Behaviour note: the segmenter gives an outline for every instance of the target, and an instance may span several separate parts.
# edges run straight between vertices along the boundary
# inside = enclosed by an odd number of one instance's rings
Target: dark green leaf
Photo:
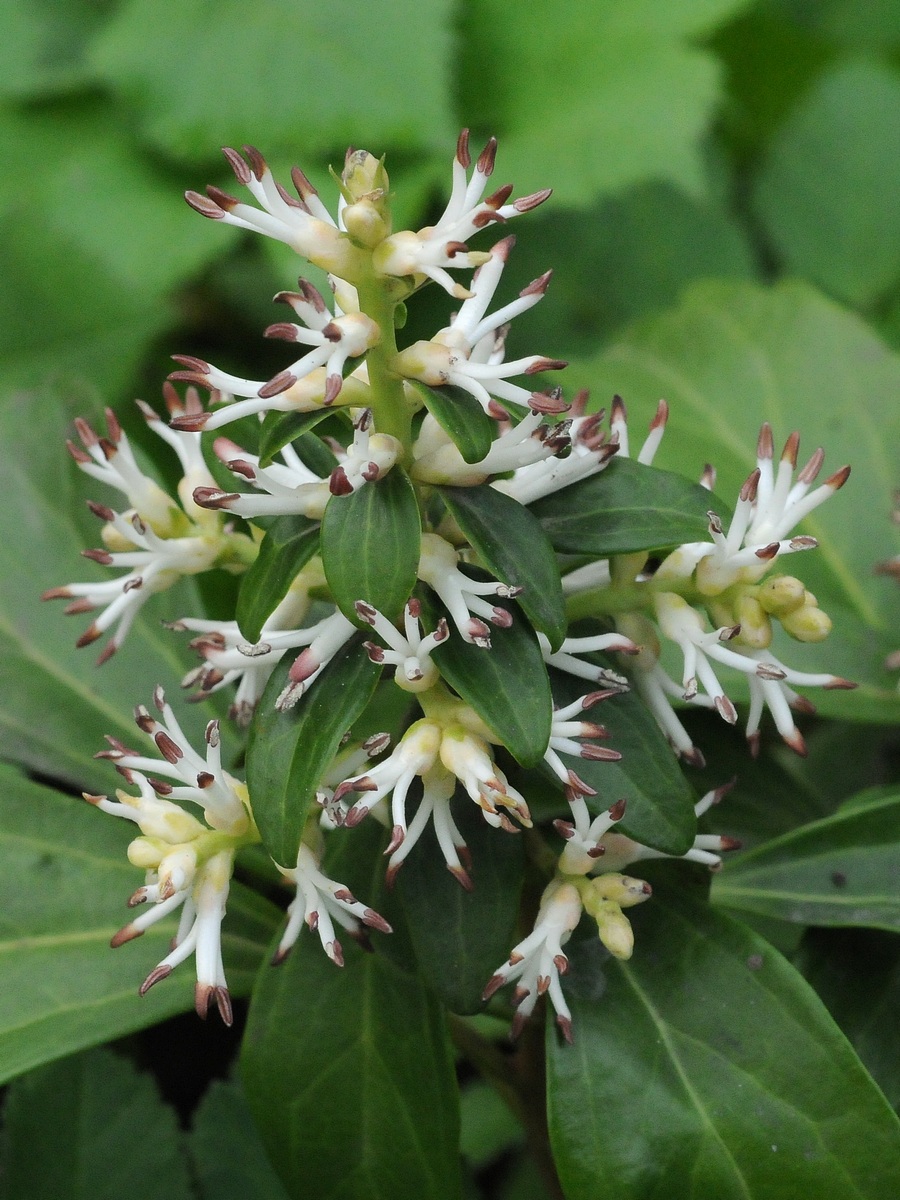
[[[871,926],[900,931],[900,795],[896,794],[855,806],[790,832],[731,860],[712,886],[716,902],[730,907],[805,924],[837,926]]]
[[[319,549],[319,524],[299,515],[281,516],[270,526],[259,548],[259,555],[243,577],[238,595],[236,617],[239,628],[248,641],[255,644],[259,639],[265,622],[286,595],[298,573]]]
[[[538,522],[529,510],[510,497],[486,485],[472,488],[440,488],[440,493],[449,511],[489,571],[500,581],[524,589],[517,601],[535,627],[545,633],[554,649],[558,648],[566,634],[566,618],[559,572],[552,545]]]
[[[708,538],[708,511],[725,507],[708,491],[680,476],[640,464],[634,460],[614,458],[603,471],[537,501],[529,507],[545,529],[556,551],[603,556],[664,547]]]
[[[475,1169],[481,1169],[511,1147],[520,1144],[524,1137],[522,1128],[507,1104],[491,1086],[480,1080],[474,1080],[462,1092],[460,1098],[461,1131],[460,1136],[460,1148],[463,1155]]]
[[[489,452],[496,433],[496,422],[486,414],[478,400],[470,393],[459,387],[451,384],[437,388],[417,383],[413,385],[431,414],[457,447],[466,463],[480,462]]]
[[[126,848],[134,827],[76,800],[22,779],[9,767],[0,768],[0,838],[4,866],[0,876],[0,1081],[67,1054],[155,1023],[193,1006],[193,980],[190,962],[141,999],[136,990],[151,968],[167,954],[175,924],[168,920],[152,927],[142,937],[115,950],[109,948],[110,937],[129,919],[125,902],[143,877],[126,859]],[[224,959],[230,990],[239,996],[250,989],[264,949],[280,914],[270,903],[235,882],[231,889],[223,932]]]
[[[260,427],[259,457],[262,468],[268,466],[277,453],[305,433],[310,431],[324,419],[334,414],[327,408],[321,408],[308,412],[294,412],[284,413],[273,410],[267,413]]]
[[[287,1194],[267,1157],[252,1119],[242,1091],[238,1085],[214,1080],[206,1092],[196,1113],[189,1142],[189,1149],[203,1200],[288,1200]]]
[[[286,685],[293,658],[288,654],[276,667],[257,709],[251,728],[247,752],[247,783],[257,824],[269,853],[279,865],[294,866],[306,816],[325,769],[331,764],[345,733],[365,708],[379,679],[381,669],[369,660],[357,635],[342,647],[294,707],[282,712],[276,709],[275,702]]]
[[[327,505],[321,527],[321,552],[326,579],[336,602],[346,617],[359,624],[354,605],[357,600],[364,600],[393,622],[399,618],[416,582],[420,554],[421,522],[417,498],[408,476],[399,466],[395,466],[382,479],[364,486],[347,496],[332,496]]]
[[[367,954],[352,944],[345,948],[346,966],[340,970],[325,956],[316,936],[306,931],[281,967],[261,973],[252,1001],[243,1051],[243,1075],[248,1103],[273,1163],[292,1198],[304,1200],[313,1195],[322,1200],[455,1200],[459,1196],[457,1091],[445,1026],[439,1006],[426,987],[379,954]],[[325,870],[371,904],[376,900],[360,875],[372,876],[371,864],[359,864],[354,830],[334,841],[339,852],[327,854]]]
[[[402,0],[380,13],[361,0],[349,0],[341,12],[341,37],[336,37],[332,16],[316,6],[298,6],[289,0],[260,0],[251,23],[238,0],[220,0],[213,23],[206,9],[174,0],[127,0],[117,11],[94,46],[93,65],[119,98],[134,112],[144,136],[169,155],[206,161],[218,145],[240,145],[250,132],[264,150],[328,154],[354,136],[354,144],[369,146],[376,152],[396,142],[410,149],[431,148],[453,137],[450,79],[453,35],[451,7],[445,0],[431,0],[426,4]],[[405,37],[414,27],[421,42],[421,51],[412,57],[405,50]],[[228,87],[222,87],[222,63],[240,63]],[[177,61],[185,46],[192,47],[192,68],[186,75]]]
[[[597,791],[596,797],[588,797],[587,804],[598,815],[623,798],[627,803],[626,814],[616,828],[642,843],[668,854],[682,855],[691,847],[696,828],[693,794],[673,752],[645,704],[634,692],[628,692],[608,699],[589,711],[586,719],[598,721],[608,729],[609,737],[601,744],[622,753],[622,761],[608,762],[568,757],[564,759],[584,781]],[[551,682],[555,705],[564,707],[591,689],[590,684],[552,669]],[[601,656],[590,656],[590,661],[603,662]]]
[[[896,197],[900,184],[900,81],[892,68],[874,63],[838,61],[805,95],[774,138],[761,173],[755,200],[756,211],[790,272],[806,276],[851,303],[868,304],[883,294],[900,277],[900,225],[896,218]]]
[[[799,1196],[827,1196],[836,1200],[881,1200],[900,1191],[900,1160],[896,1154],[900,1126],[867,1073],[808,985],[768,944],[677,887],[657,887],[653,900],[634,911],[635,953],[627,965],[610,959],[593,937],[574,946],[567,988],[573,1008],[575,1046],[560,1045],[553,1030],[548,1039],[549,1122],[554,1152],[567,1200],[641,1200],[663,1194],[685,1200],[794,1200]]]
[[[890,521],[892,490],[898,485],[892,448],[900,442],[900,359],[861,322],[802,283],[788,280],[773,288],[707,280],[690,288],[679,307],[636,326],[591,363],[572,364],[570,386],[590,386],[599,397],[618,391],[627,399],[631,427],[640,428],[652,415],[662,394],[668,399],[672,414],[656,461],[696,478],[705,460],[716,464],[718,493],[732,500],[755,465],[755,446],[761,420],[770,421],[780,444],[794,428],[802,432],[801,462],[819,444],[827,451],[825,474],[850,460],[854,472],[844,488],[800,525],[798,532],[818,538],[819,549],[791,559],[790,570],[802,578],[834,622],[834,634],[820,645],[776,644],[775,651],[797,670],[839,673],[860,683],[858,691],[817,691],[812,697],[825,715],[885,723],[900,716],[896,679],[884,667],[885,656],[895,648],[896,583],[889,578],[873,578],[872,565],[899,552],[898,530]],[[734,699],[740,698],[743,679],[730,675],[725,685]]]
[[[485,649],[466,642],[455,633],[436,648],[433,655],[442,675],[454,690],[471,706],[522,766],[532,767],[541,762],[549,741],[552,703],[546,669],[536,637],[524,616],[516,612],[509,628],[491,627],[491,649]],[[432,628],[442,612],[434,603],[424,606],[430,611]]]
[[[516,940],[512,937],[517,914],[524,862],[522,838],[488,826],[480,811],[460,787],[453,798],[453,817],[471,852],[473,891],[465,891],[447,869],[431,824],[406,861],[397,880],[420,970],[424,978],[450,1010],[462,1014],[481,1011],[483,989]]]
[[[811,929],[806,932],[799,951],[792,961],[815,989],[895,1109],[900,1111],[900,1022],[896,1019],[900,1006],[900,937],[895,933],[858,929]]]
[[[148,1180],[152,1180],[152,1191],[170,1200],[191,1200],[194,1194],[180,1136],[176,1111],[162,1102],[151,1074],[141,1073],[127,1060],[108,1051],[95,1050],[66,1059],[27,1075],[11,1086],[4,1111],[2,1200],[115,1200],[145,1194]]]

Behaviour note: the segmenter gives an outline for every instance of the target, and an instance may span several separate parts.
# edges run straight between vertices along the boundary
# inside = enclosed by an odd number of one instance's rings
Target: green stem
[[[569,623],[586,618],[651,609],[656,592],[671,592],[682,596],[691,603],[704,602],[709,599],[698,595],[693,579],[689,577],[683,580],[673,579],[657,580],[653,578],[641,583],[634,583],[593,588],[573,594],[566,599],[566,613]]]
[[[405,459],[410,456],[412,438],[411,422],[412,412],[404,392],[402,378],[393,371],[390,365],[398,353],[395,329],[394,316],[398,301],[394,293],[394,281],[373,275],[358,284],[360,310],[378,324],[381,334],[380,342],[369,350],[366,357],[376,432],[395,436],[404,445]]]

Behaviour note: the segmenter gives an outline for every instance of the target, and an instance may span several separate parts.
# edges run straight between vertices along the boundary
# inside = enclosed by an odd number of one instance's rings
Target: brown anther
[[[76,648],[82,648],[93,643],[101,637],[102,631],[93,623],[88,629],[84,631],[76,641]]]
[[[778,542],[773,542],[755,551],[755,556],[761,560],[766,561],[770,561],[777,557],[780,547]]]
[[[476,163],[476,170],[483,175],[488,176],[493,173],[497,149],[497,139],[492,136],[481,152]]]
[[[793,431],[789,436],[786,442],[781,455],[781,461],[789,463],[793,469],[796,467],[799,449],[800,439],[799,432]]]
[[[667,403],[664,399],[660,399],[656,412],[650,424],[649,428],[651,432],[660,427],[664,427],[668,421],[669,413],[669,407]]]
[[[286,391],[297,382],[297,378],[290,370],[286,370],[279,373],[258,389],[257,395],[261,398],[266,399],[274,397]]]
[[[158,730],[154,735],[154,740],[160,752],[167,761],[173,765],[178,762],[185,756],[182,750],[166,731],[162,730]]]
[[[208,219],[221,220],[226,214],[216,203],[196,191],[189,190],[184,193],[184,198],[191,208]]]
[[[533,210],[545,202],[552,194],[552,189],[542,189],[536,192],[517,199],[512,203],[517,212],[522,213],[528,212]]]
[[[527,375],[531,375],[547,371],[564,369],[568,364],[566,360],[562,360],[546,358],[540,358],[526,368],[523,374]]]
[[[110,939],[110,948],[116,948],[142,935],[143,930],[136,928],[133,923],[129,923],[117,931]]]
[[[851,472],[851,466],[845,465],[833,474],[825,481],[825,485],[835,490],[840,489],[845,483]]]
[[[771,460],[774,453],[774,444],[771,426],[768,422],[764,422],[761,427],[758,437],[757,446],[757,458],[763,460],[767,459]]]
[[[198,506],[210,509],[227,509],[229,505],[241,499],[240,493],[226,493],[217,488],[205,487],[196,487],[193,493],[193,499]]]
[[[114,561],[112,555],[107,551],[103,549],[95,549],[85,549],[81,551],[81,555],[89,560],[94,561],[102,565],[111,565]]]
[[[244,186],[248,185],[251,180],[251,172],[243,158],[236,150],[230,147],[222,147],[222,152],[232,169],[238,182]]]
[[[207,185],[206,192],[209,199],[222,210],[227,213],[240,204],[239,199],[213,185]]]
[[[172,966],[166,964],[158,966],[151,971],[141,985],[139,989],[139,995],[142,997],[157,983],[169,976],[173,970]]]
[[[755,468],[742,486],[739,495],[740,501],[751,502],[756,500],[757,493],[760,476],[760,472],[759,468]]]
[[[308,196],[317,196],[318,192],[308,179],[303,171],[299,167],[295,166],[291,168],[291,179],[300,198],[305,201]]]
[[[797,481],[808,485],[814,481],[818,475],[823,464],[825,455],[823,450],[820,446],[814,453],[799,473],[797,477]]]
[[[258,180],[261,180],[268,171],[268,167],[265,159],[259,150],[251,145],[243,145],[242,150],[249,160],[253,173]]]
[[[322,402],[325,407],[332,405],[342,390],[343,380],[342,376],[337,373],[333,373],[327,376],[324,390]]]
[[[263,332],[263,337],[278,339],[293,342],[297,342],[297,328],[295,324],[288,322],[278,322],[270,325]]]

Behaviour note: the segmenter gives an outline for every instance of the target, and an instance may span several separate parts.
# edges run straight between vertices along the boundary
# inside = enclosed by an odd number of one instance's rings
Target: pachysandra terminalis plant
[[[114,739],[103,752],[124,779],[115,797],[87,796],[98,809],[137,825],[128,858],[145,875],[129,901],[136,913],[112,941],[119,946],[170,915],[178,919],[170,953],[148,966],[142,993],[193,957],[198,1011],[233,1019],[220,936],[235,859],[260,841],[293,891],[274,961],[284,960],[307,924],[337,968],[343,963],[342,937],[387,939],[392,929],[367,896],[356,897],[323,859],[334,831],[379,822],[388,885],[429,842],[463,889],[478,889],[479,865],[460,829],[475,810],[492,839],[523,838],[540,881],[507,954],[483,974],[483,999],[519,1032],[545,994],[565,1039],[577,1038],[566,996],[566,944],[579,924],[590,926],[613,957],[637,955],[627,910],[650,899],[651,887],[633,872],[645,858],[680,857],[715,870],[736,840],[692,826],[727,790],[727,784],[681,806],[679,834],[653,818],[678,798],[626,805],[619,789],[639,756],[704,764],[680,714],[689,707],[712,709],[729,725],[740,720],[726,683],[740,676],[750,753],[771,724],[793,751],[805,752],[793,714],[813,709],[803,689],[852,687],[844,678],[803,669],[802,644],[826,639],[831,621],[790,566],[817,545],[795,527],[845,483],[847,466],[820,481],[822,450],[801,465],[797,433],[777,452],[773,429],[762,425],[753,469],[730,508],[714,496],[711,467],[697,485],[651,467],[668,419],[663,400],[642,441],[617,396],[605,412],[538,379],[566,365],[541,353],[505,357],[510,323],[542,301],[550,271],[506,301],[496,299],[514,243],[510,225],[548,199],[549,190],[517,198],[509,185],[490,192],[495,142],[473,159],[465,132],[455,149],[449,202],[433,226],[395,232],[385,165],[364,151],[348,151],[332,210],[298,168],[289,193],[253,147],[224,152],[249,200],[213,188],[186,198],[199,215],[282,241],[329,277],[330,296],[304,279],[275,297],[290,313],[264,333],[292,344],[273,379],[245,379],[201,358],[184,356],[163,389],[169,422],[140,402],[144,420],[177,454],[182,478],[172,493],[151,476],[112,412],[104,432],[78,420],[70,454],[83,471],[121,495],[119,503],[93,503],[103,546],[84,553],[109,574],[52,589],[72,613],[93,615],[78,645],[102,642],[101,662],[118,650],[143,605],[187,576],[223,569],[241,577],[235,615],[230,621],[187,612],[172,628],[190,633],[200,664],[181,682],[191,700],[226,693],[230,718],[249,738],[245,772],[223,760],[218,721],[209,722],[203,747],[190,744],[161,686],[135,719],[145,738],[136,750]],[[446,323],[429,338],[404,339],[407,306],[431,283],[448,294]],[[623,755],[606,733],[623,703],[644,722],[639,743]],[[778,628],[800,644],[796,657],[772,649]],[[602,514],[616,507],[615,530]]]

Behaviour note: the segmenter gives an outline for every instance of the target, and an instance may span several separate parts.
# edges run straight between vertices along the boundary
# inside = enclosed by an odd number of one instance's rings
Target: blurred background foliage
[[[514,229],[520,242],[503,283],[509,295],[552,265],[555,279],[540,309],[517,322],[511,352],[569,357],[568,388],[590,385],[599,404],[620,391],[641,423],[663,394],[673,406],[672,430],[659,462],[694,476],[712,458],[727,497],[752,467],[755,429],[768,418],[781,438],[799,426],[808,450],[822,443],[831,469],[851,460],[852,481],[812,528],[829,547],[799,569],[836,620],[835,636],[803,661],[861,680],[861,691],[826,693],[806,764],[769,749],[761,764],[744,763],[733,809],[737,822],[769,792],[784,800],[774,833],[830,812],[849,794],[897,778],[900,700],[883,658],[900,643],[896,587],[872,568],[899,551],[891,498],[900,478],[900,0],[574,0],[564,5],[512,5],[495,0],[342,0],[337,6],[282,0],[19,0],[0,14],[0,420],[12,482],[0,518],[0,751],[29,770],[71,783],[95,778],[90,756],[102,730],[122,722],[135,695],[134,657],[106,667],[107,699],[99,701],[91,665],[71,649],[72,629],[36,609],[36,594],[79,573],[74,535],[81,487],[60,481],[61,460],[47,450],[72,414],[119,406],[131,433],[130,401],[137,395],[155,404],[173,352],[198,354],[249,377],[268,378],[284,365],[284,349],[262,341],[262,328],[280,316],[268,297],[293,283],[299,263],[286,247],[201,220],[178,197],[209,182],[236,190],[218,147],[253,142],[283,179],[296,161],[332,202],[328,166],[340,167],[348,142],[388,156],[397,227],[421,225],[440,210],[458,128],[500,138],[496,182],[515,181],[517,194],[552,185],[554,199]],[[808,934],[799,961],[894,1100],[900,1054],[896,1025],[880,1017],[878,1039],[841,989],[841,972],[862,969],[863,957],[839,930]],[[493,1170],[521,1136],[488,1090],[477,1084],[463,1094],[464,1150],[473,1169],[494,1171],[493,1196],[542,1195],[526,1164]],[[209,1094],[196,1123],[194,1181],[202,1196],[275,1195],[271,1181],[226,1180],[203,1149],[211,1105],[243,1128],[240,1102],[224,1087]],[[900,982],[896,935],[878,932],[878,955],[867,964],[879,1012],[896,1011]],[[75,1083],[48,1074],[20,1086],[9,1120],[26,1131],[43,1095]],[[410,311],[409,341],[447,323],[447,297],[427,288]],[[730,736],[701,716],[697,724],[717,783],[735,768]],[[132,1086],[97,1057],[76,1068],[114,1093]],[[162,647],[155,615],[136,651],[156,663],[174,654]],[[190,1086],[170,1062],[162,1087],[181,1102]],[[60,1195],[53,1173],[37,1183],[31,1173],[30,1200]],[[18,1196],[16,1167],[0,1186],[6,1200]],[[42,502],[55,513],[34,542]],[[41,1109],[40,1136],[53,1139]]]

